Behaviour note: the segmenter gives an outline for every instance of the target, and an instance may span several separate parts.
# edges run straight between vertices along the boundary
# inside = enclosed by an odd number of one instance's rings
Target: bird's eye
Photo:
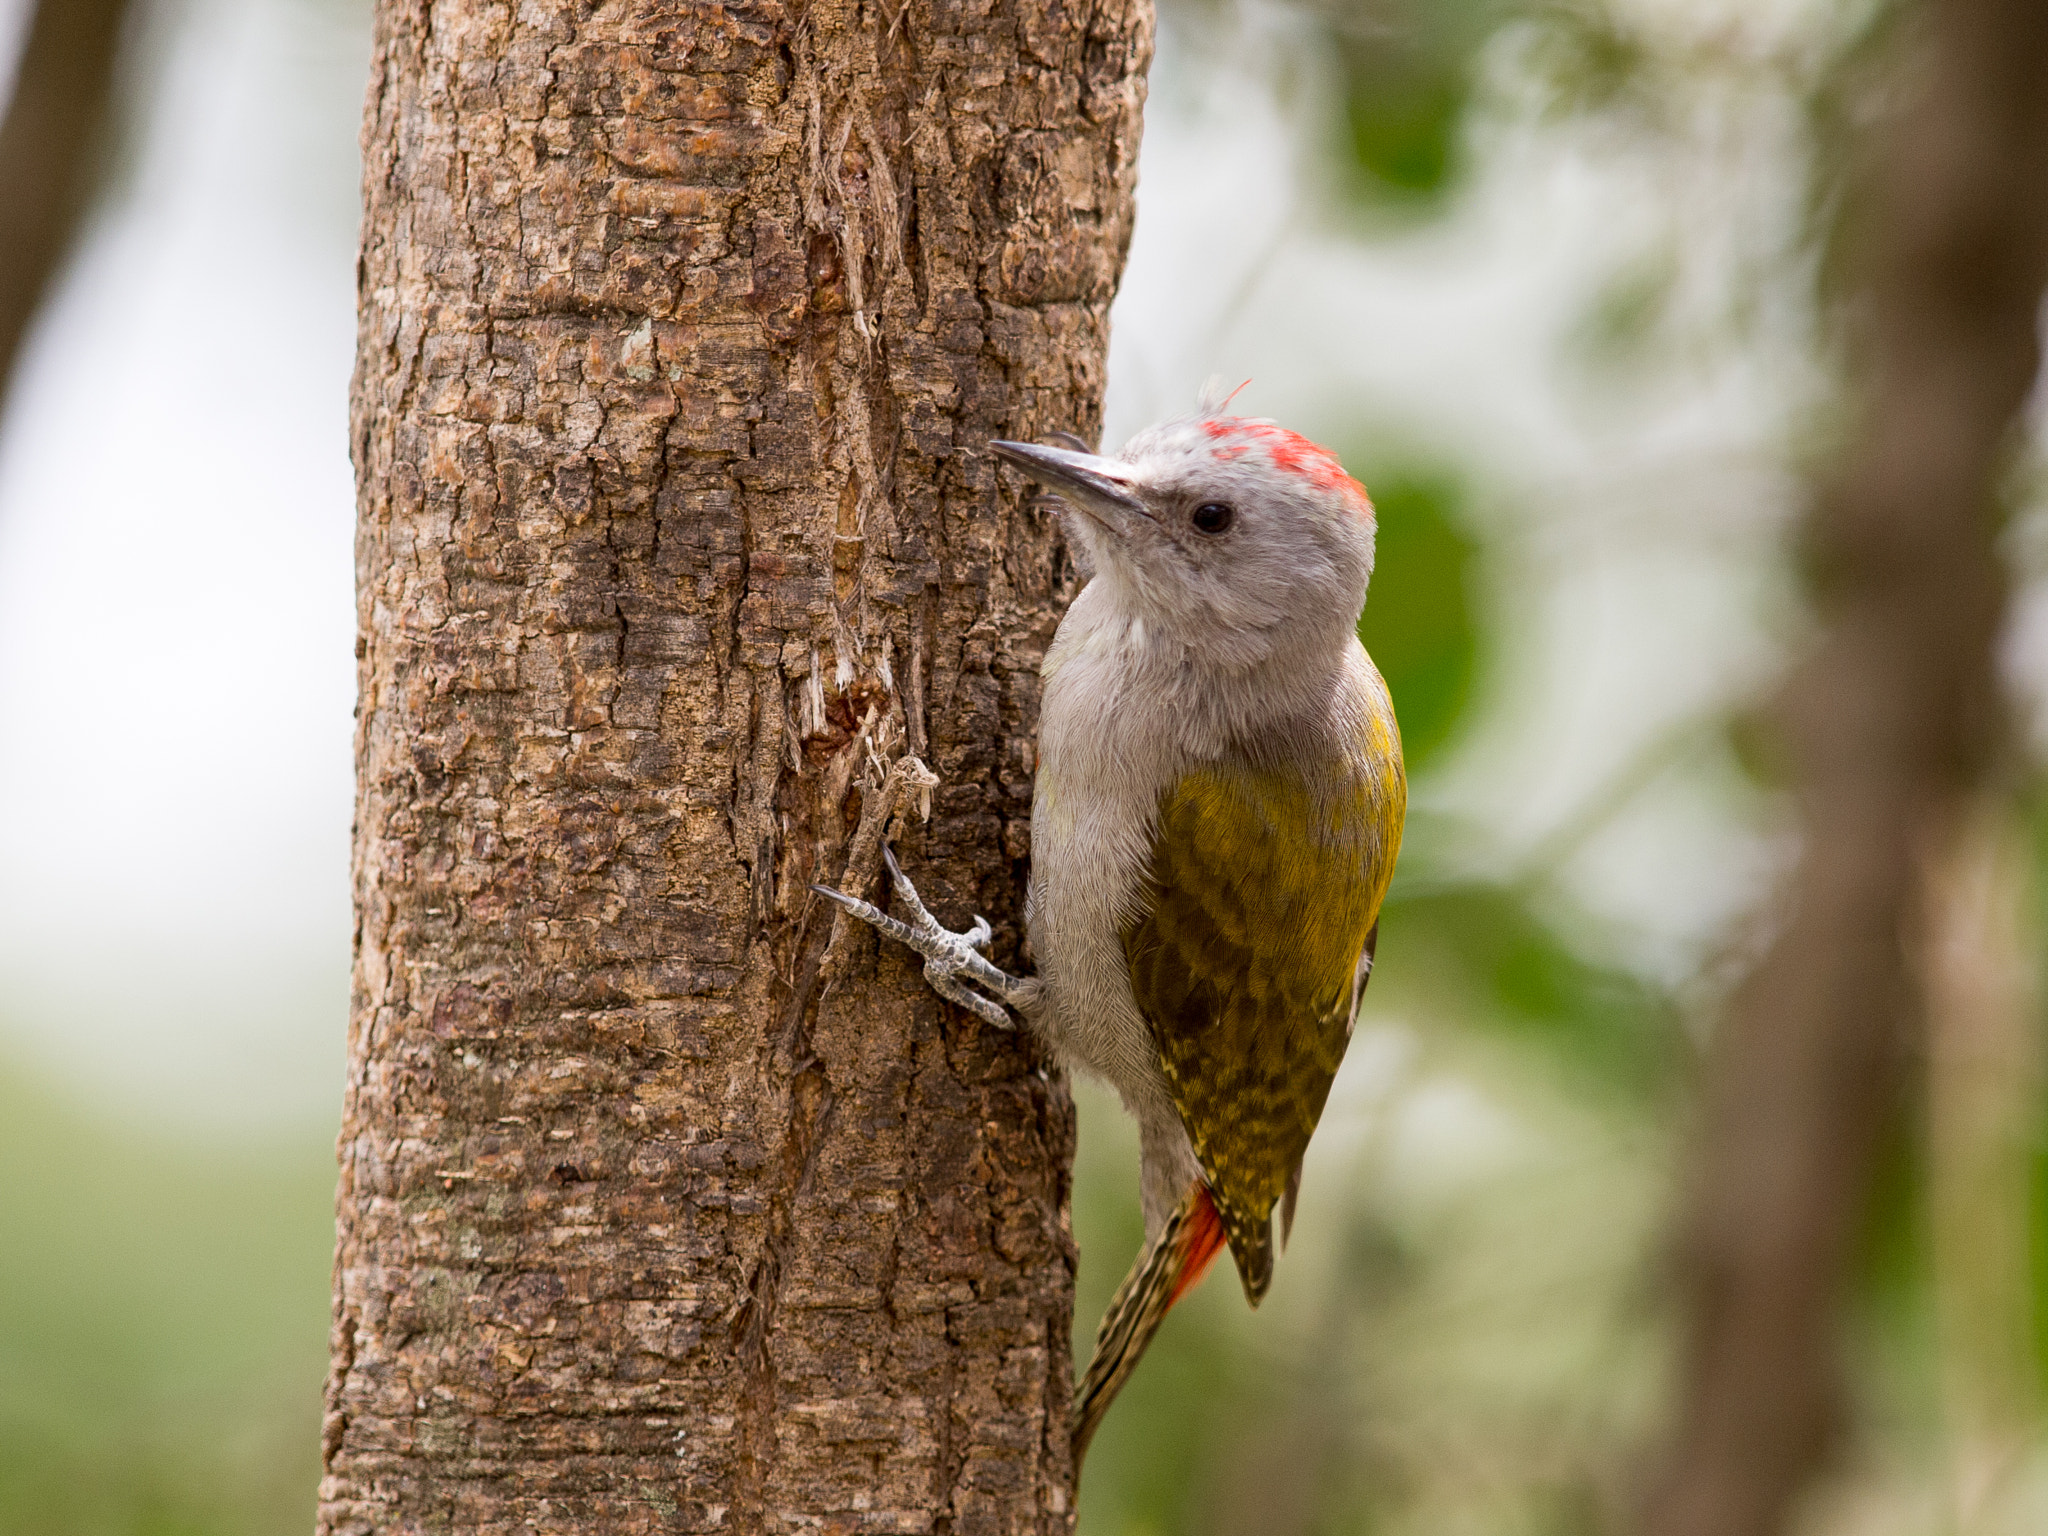
[[[1198,531],[1211,535],[1220,534],[1230,527],[1234,519],[1234,510],[1227,504],[1211,502],[1198,506],[1193,513],[1191,521]]]

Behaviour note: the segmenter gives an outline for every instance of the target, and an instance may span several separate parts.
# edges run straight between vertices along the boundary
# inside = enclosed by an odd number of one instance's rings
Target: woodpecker
[[[1386,686],[1355,635],[1373,566],[1375,519],[1368,493],[1327,450],[1267,420],[1233,416],[1212,390],[1194,413],[1145,430],[1116,455],[997,440],[992,451],[1056,494],[1091,577],[1063,618],[1044,663],[1026,917],[1038,974],[1012,977],[986,959],[987,922],[955,934],[939,926],[890,855],[898,918],[829,888],[814,888],[926,956],[926,975],[941,994],[1006,1028],[1013,1008],[1066,1063],[1109,1081],[1139,1125],[1146,1243],[1106,1314],[1076,1400],[1072,1433],[1076,1468],[1100,1419],[1166,1313],[1228,1244],[1248,1302],[1256,1308],[1272,1281],[1276,1205],[1282,1244],[1291,1229],[1303,1157],[1350,1037],[1375,953],[1378,914],[1398,852],[1407,798],[1399,734]]]

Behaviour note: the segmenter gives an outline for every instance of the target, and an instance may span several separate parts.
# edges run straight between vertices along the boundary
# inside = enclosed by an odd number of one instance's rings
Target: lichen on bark
[[[999,957],[1017,958],[1040,660],[1072,580],[1056,527],[985,455],[987,439],[1097,428],[1109,306],[1127,241],[1151,13],[1144,1],[778,5],[382,0],[366,121],[359,353],[351,406],[359,491],[357,920],[322,1531],[1056,1531],[1072,1519],[1066,1429],[1073,1250],[1065,1214],[1072,1118],[1062,1082],[1022,1036],[989,1032],[927,991],[912,961],[850,934],[822,965],[833,923],[805,885],[838,877],[890,761],[914,752],[938,774],[929,823],[899,813],[900,847],[940,912],[993,918]]]

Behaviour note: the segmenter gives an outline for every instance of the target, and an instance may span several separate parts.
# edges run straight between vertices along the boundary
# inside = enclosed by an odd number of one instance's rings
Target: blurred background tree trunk
[[[1896,106],[1858,147],[1839,247],[1855,420],[1834,468],[1819,484],[1806,535],[1823,635],[1779,702],[1804,830],[1804,849],[1780,933],[1735,1000],[1714,1043],[1686,1251],[1694,1293],[1688,1373],[1673,1452],[1646,1518],[1654,1536],[1763,1536],[1783,1529],[1838,1420],[1836,1303],[1856,1245],[1877,1150],[1922,1040],[1929,978],[1917,958],[1954,926],[1926,908],[1969,888],[1984,816],[1973,797],[1999,752],[2002,719],[1995,654],[2007,582],[1997,553],[1999,482],[2038,363],[2037,322],[2048,257],[2048,10],[2024,0],[1935,0],[1902,14]]]
[[[358,934],[340,1193],[322,1531],[1064,1530],[1070,1519],[1070,1102],[1022,1036],[995,1034],[942,1007],[907,958],[835,929],[807,880],[871,881],[890,765],[914,753],[939,775],[927,825],[906,793],[901,846],[941,914],[992,916],[1001,957],[1017,959],[1039,665],[1069,581],[1057,528],[994,475],[986,440],[1098,428],[1108,307],[1127,246],[1151,12],[1142,0],[1071,14],[1037,0],[980,9],[914,0],[900,6],[385,4],[380,5],[367,120],[353,444],[359,480]]]
[[[31,14],[0,129],[0,399],[4,397],[26,331],[91,199],[93,159],[105,141],[104,124],[127,0],[40,0]]]

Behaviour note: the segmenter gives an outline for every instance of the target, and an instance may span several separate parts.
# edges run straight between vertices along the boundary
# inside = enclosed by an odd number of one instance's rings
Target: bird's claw
[[[1004,1003],[1018,999],[1023,985],[984,956],[992,941],[992,930],[986,918],[977,914],[968,931],[954,932],[943,928],[926,908],[912,883],[902,870],[886,842],[881,849],[899,904],[911,915],[908,922],[891,916],[864,901],[818,883],[809,888],[924,957],[924,976],[936,992],[998,1029],[1013,1030],[1016,1025]],[[999,1001],[969,987],[968,980],[984,985],[1005,1001]]]

